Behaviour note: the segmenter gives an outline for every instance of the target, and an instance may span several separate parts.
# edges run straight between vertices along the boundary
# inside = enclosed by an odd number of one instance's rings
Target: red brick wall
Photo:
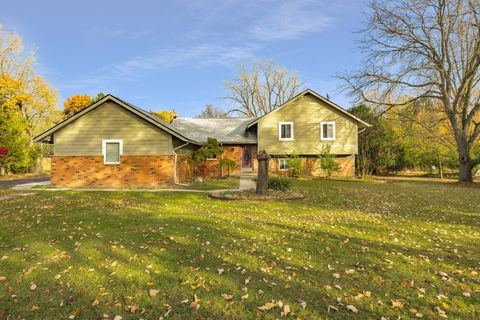
[[[340,172],[333,175],[346,177],[355,175],[355,157],[349,157],[347,158],[335,158],[336,162],[340,165]],[[324,174],[320,168],[319,158],[315,157],[309,157],[305,159],[303,171],[304,176],[323,176]],[[273,174],[285,176],[289,175],[289,171],[279,171],[278,166],[278,158],[272,158],[269,163],[269,172],[273,173]]]
[[[52,156],[52,162],[51,181],[53,186],[66,187],[94,187],[98,188],[105,187],[146,187],[150,188],[171,186],[173,182],[174,156],[128,156],[122,155],[120,165],[105,165],[103,162],[103,156]]]

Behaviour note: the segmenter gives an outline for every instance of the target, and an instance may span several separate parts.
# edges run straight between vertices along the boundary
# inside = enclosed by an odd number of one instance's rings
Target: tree
[[[329,178],[331,177],[333,173],[336,173],[340,171],[340,165],[336,162],[336,158],[335,154],[331,153],[330,148],[331,150],[330,145],[326,145],[321,152],[317,155],[319,159],[320,163],[320,169],[324,172],[326,177]]]
[[[27,134],[31,138],[47,127],[60,120],[59,113],[56,106],[57,102],[58,94],[44,79],[35,72],[34,67],[35,56],[33,52],[25,55],[23,42],[20,36],[6,31],[0,26],[0,97],[2,104],[18,111],[17,116],[24,118],[26,125],[25,129]]]
[[[0,27],[0,147],[8,147],[9,151],[8,155],[0,160],[7,172],[24,172],[30,169],[39,154],[38,147],[32,144],[31,139],[43,129],[60,120],[59,111],[56,107],[57,93],[44,79],[34,71],[34,52],[26,53],[20,36],[6,31]]]
[[[199,149],[192,153],[191,161],[193,165],[193,167],[200,171],[204,182],[206,177],[207,163],[208,159],[223,153],[224,149],[223,148],[218,141],[214,138],[209,137],[202,145]]]
[[[66,99],[64,103],[64,113],[67,118],[72,116],[86,108],[92,104],[96,102],[105,97],[105,93],[101,92],[94,97],[90,97],[89,95],[80,94],[76,94]]]
[[[405,163],[407,167],[418,167],[424,170],[432,171],[432,167],[438,167],[440,177],[443,178],[443,171],[444,167],[453,168],[458,169],[458,159],[455,155],[455,143],[449,122],[444,113],[440,112],[442,106],[438,103],[434,103],[431,99],[418,100],[415,104],[402,106],[391,110],[385,113],[385,120],[392,124],[393,131],[395,131],[397,137],[397,141],[404,147],[405,153]]]
[[[226,98],[234,104],[234,108],[229,111],[239,113],[248,117],[256,117],[261,116],[273,110],[299,93],[303,84],[299,79],[298,73],[290,72],[285,68],[274,65],[271,60],[266,62],[261,60],[253,64],[249,68],[242,66],[238,71],[238,76],[232,81],[226,81],[225,86],[229,92]]]
[[[91,105],[94,101],[94,99],[88,95],[76,94],[66,99],[64,103],[64,113],[66,117],[70,117],[81,111]]]
[[[385,118],[380,116],[372,107],[365,104],[361,104],[352,108],[350,112],[356,116],[371,124],[371,127],[359,133],[358,138],[358,151],[357,172],[361,175],[382,174],[399,171],[404,168],[405,164],[404,157],[405,157],[404,146],[399,139],[400,135],[393,129],[395,126]]]
[[[225,118],[229,116],[229,113],[221,108],[217,107],[214,107],[214,106],[210,104],[205,106],[198,118]]]
[[[163,111],[153,112],[151,112],[151,113],[164,121],[169,124],[175,119],[177,118],[177,114],[175,110],[170,111],[166,110]]]
[[[28,123],[19,114],[18,110],[9,107],[0,100],[0,146],[7,147],[9,151],[8,154],[0,158],[0,167],[6,172],[27,172],[33,164],[35,156],[35,149],[30,147],[30,139],[27,133]]]
[[[101,93],[98,93],[96,97],[94,98],[93,99],[94,102],[98,101],[104,97],[105,97],[105,94],[103,92],[99,92]]]
[[[414,103],[419,100],[427,98],[440,103],[442,112],[450,123],[459,159],[459,181],[472,182],[472,168],[480,162],[480,157],[472,157],[472,149],[480,134],[480,71],[480,0],[434,0],[430,1],[408,0],[397,1],[381,0],[372,0],[369,5],[368,21],[364,29],[361,47],[367,55],[362,67],[352,72],[340,75],[341,79],[345,80],[346,86],[359,100],[381,106],[384,110]]]

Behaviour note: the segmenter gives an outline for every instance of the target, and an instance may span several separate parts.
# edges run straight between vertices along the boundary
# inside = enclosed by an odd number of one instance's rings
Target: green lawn
[[[231,189],[239,189],[239,178],[230,177],[232,178],[211,178],[204,182],[194,182],[188,185],[182,186],[177,186],[177,188],[185,189],[200,190],[208,190]]]
[[[295,187],[310,195],[309,200],[294,202],[234,202],[211,200],[204,194],[182,193],[100,192],[53,192],[36,190],[36,196],[0,203],[0,319],[65,319],[73,315],[75,319],[162,319],[279,319],[283,311],[289,319],[391,319],[440,319],[443,313],[450,319],[479,319],[480,313],[480,188],[429,182],[368,182],[315,180],[294,182]],[[0,195],[14,191],[0,189]]]

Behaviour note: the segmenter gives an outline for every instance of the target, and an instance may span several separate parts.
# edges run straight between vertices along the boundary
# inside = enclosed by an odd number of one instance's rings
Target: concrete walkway
[[[242,191],[255,189],[256,185],[255,176],[240,176],[239,188],[231,189],[202,190],[190,189],[178,189],[174,188],[162,189],[129,189],[107,188],[41,188],[36,190],[41,191],[67,191],[71,190],[76,191],[92,191],[133,192],[182,192],[205,193],[233,192],[238,192]],[[50,186],[50,180],[44,181],[33,182],[18,184],[14,184],[12,190],[35,190],[34,187],[39,186]]]
[[[29,190],[36,186],[48,186],[50,185],[50,181],[49,179],[46,181],[33,182],[18,184],[15,185],[10,189],[15,190]]]
[[[244,175],[240,176],[240,180],[239,189],[243,191],[244,190],[249,190],[256,189],[256,176],[248,175],[242,176]]]
[[[49,177],[44,177],[42,178],[27,178],[23,179],[5,180],[0,180],[0,186],[15,186],[23,184],[38,183],[43,183],[51,181]]]

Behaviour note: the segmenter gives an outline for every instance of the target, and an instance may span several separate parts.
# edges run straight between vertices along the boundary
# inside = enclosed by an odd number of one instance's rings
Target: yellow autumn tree
[[[158,117],[167,123],[169,124],[174,121],[173,120],[177,118],[177,114],[175,110],[170,111],[166,110],[162,111],[152,112],[150,112],[154,115]]]
[[[68,117],[70,117],[86,108],[87,107],[95,101],[89,96],[88,95],[76,94],[66,99],[64,103],[64,114]]]
[[[0,25],[0,112],[1,116],[0,123],[0,146],[9,148],[10,152],[8,156],[2,160],[2,166],[5,171],[26,171],[31,167],[39,153],[38,146],[34,146],[31,142],[32,137],[44,128],[60,120],[59,111],[56,106],[57,102],[57,93],[41,76],[36,73],[34,66],[35,56],[33,52],[25,53],[23,42],[19,35],[6,31]]]

